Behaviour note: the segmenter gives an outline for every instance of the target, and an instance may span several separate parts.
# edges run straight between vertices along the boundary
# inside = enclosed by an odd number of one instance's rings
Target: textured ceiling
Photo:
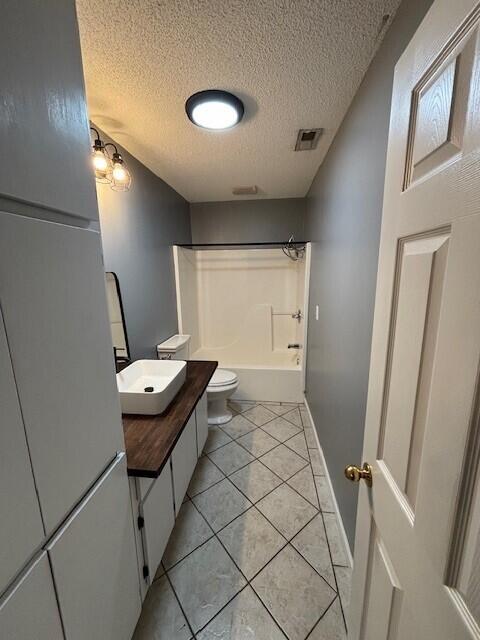
[[[393,15],[400,0],[77,0],[90,118],[154,172],[192,202],[234,199],[231,187],[258,185],[258,197],[279,198],[305,195],[383,35],[382,18],[385,13]],[[184,104],[189,95],[206,87],[230,90],[245,101],[246,115],[242,123],[231,131],[209,132],[193,126],[185,115]],[[325,132],[315,152],[293,152],[298,128],[324,127]]]

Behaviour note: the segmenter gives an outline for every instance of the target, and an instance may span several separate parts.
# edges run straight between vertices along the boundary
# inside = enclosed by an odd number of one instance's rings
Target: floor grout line
[[[187,617],[183,607],[167,572],[164,573],[165,577],[168,582],[176,600],[182,613],[189,630],[192,638],[196,638],[196,636],[190,623]]]
[[[333,605],[337,599],[340,600],[338,592],[337,594],[327,608],[320,617],[307,635],[304,640],[309,640],[307,639],[311,637],[311,635],[321,621],[326,615]]]
[[[206,519],[202,512],[198,508],[192,500],[192,505],[206,523],[211,532],[208,538],[204,540],[193,549],[186,554],[172,565],[170,567],[166,568],[163,562],[163,557],[161,563],[163,568],[166,574],[169,570],[170,571],[193,553],[203,545],[210,540],[215,536],[215,532],[208,521]]]
[[[256,426],[254,427],[260,428],[272,422],[278,418],[283,418],[285,421],[303,431],[303,426],[299,426],[294,423],[283,416],[279,416],[275,414],[273,418],[267,421],[261,425],[258,425],[252,420],[247,416],[244,415],[245,412],[255,407],[251,407],[243,413],[236,415],[241,415],[252,424]],[[303,424],[301,417],[300,409],[297,407],[299,411],[300,416],[300,420]],[[217,425],[223,430],[223,425]],[[256,406],[262,406],[263,408],[267,408],[262,405],[258,404]],[[232,419],[228,424],[233,420],[235,416],[233,416]],[[229,435],[227,431],[223,431],[228,435]],[[269,410],[272,414],[275,412]],[[295,406],[294,408],[291,410],[295,410]]]
[[[325,519],[322,510],[320,510],[324,531],[325,537],[330,558],[331,565],[336,588],[339,598],[342,615],[346,631],[348,632],[347,627],[346,621],[346,617],[336,574],[334,567],[332,551],[331,550],[330,542],[325,523]],[[309,454],[310,460],[310,464],[312,467],[312,473],[313,471],[313,467],[311,461],[310,450],[314,450],[318,452],[318,447],[313,448],[307,446],[307,450]],[[317,498],[320,506],[320,498],[316,483],[314,478],[315,490],[317,494]],[[315,479],[315,473],[314,476]]]
[[[212,527],[197,505],[192,500],[192,504],[206,522],[212,532],[212,536],[205,540],[181,559],[169,568],[166,572],[171,570],[189,556],[214,537],[218,538],[219,542],[225,549],[228,555],[231,557],[218,535],[220,533],[236,520],[240,518],[253,508],[255,508],[277,532],[285,540],[285,544],[281,548],[250,580],[252,580],[268,566],[268,565],[283,549],[289,545],[295,550],[314,571],[318,575],[322,578],[325,582],[334,592],[338,593],[325,578],[295,547],[292,542],[320,513],[319,509],[316,509],[317,512],[291,537],[286,537],[270,520],[267,516],[260,511],[255,503],[251,503],[249,507],[244,511],[236,516],[232,520],[217,531],[214,531]],[[239,567],[233,558],[231,558],[235,565],[246,579],[248,580]],[[263,499],[262,497],[258,502]],[[244,496],[248,498],[244,493]]]
[[[244,492],[231,480],[230,481],[252,504],[256,504],[261,500],[269,495],[283,484],[287,484],[292,490],[316,509],[320,511],[320,501],[318,500],[318,505],[314,505],[309,501],[298,491],[288,483],[296,475],[302,471],[309,465],[311,469],[313,478],[315,477],[310,461],[305,460],[302,456],[298,456],[305,461],[305,465],[285,480],[279,476],[276,472],[268,467],[260,458],[274,450],[284,443],[280,443],[274,447],[269,451],[259,457],[256,457],[245,465],[227,475],[216,465],[214,461],[207,456],[210,461],[214,464],[225,477],[204,490],[193,496],[191,498],[204,493],[221,482],[226,478],[230,479],[230,477],[239,471],[246,468],[255,461],[257,461],[280,480],[280,483],[256,501],[252,501],[250,497]],[[318,499],[318,492],[316,490],[317,498]]]
[[[290,546],[313,570],[326,584],[336,594],[325,612],[321,615],[308,635],[311,633],[326,612],[337,597],[340,599],[339,592],[336,592],[324,577],[309,562],[295,547],[292,542],[310,523],[318,514],[316,514],[290,539],[285,538],[281,532],[277,530],[274,524],[257,509],[257,510],[284,539],[285,543],[250,579],[247,578],[218,535],[227,525],[204,541],[170,568],[165,570],[165,573],[160,578],[164,576],[168,578],[169,583],[179,604],[183,614],[192,633],[193,629],[175,591],[168,574],[175,567],[205,544],[214,538],[216,538],[242,576],[246,580],[246,584],[224,605],[219,610],[206,624],[197,631],[198,634],[206,627],[248,586],[250,586],[261,603],[284,635],[288,638],[286,633],[265,604],[253,585],[252,582],[283,550]],[[250,510],[256,507],[252,505],[247,510],[235,518],[234,520],[240,517]],[[203,514],[199,511],[200,515],[204,518]],[[197,510],[199,509],[194,505]]]
[[[324,514],[336,513],[324,511],[321,507],[320,497],[315,478],[325,476],[313,473],[311,450],[319,452],[317,447],[309,447],[304,428],[312,428],[305,424],[301,409],[302,403],[294,405],[286,413],[298,410],[302,427],[277,414],[262,425],[258,425],[242,414],[257,406],[269,409],[261,401],[253,404],[235,415],[241,415],[254,426],[252,430],[233,437],[219,425],[220,430],[231,440],[211,451],[202,453],[207,459],[222,474],[222,478],[193,496],[187,493],[187,497],[208,528],[211,535],[168,568],[161,563],[165,573],[153,580],[152,584],[165,575],[187,624],[192,639],[196,638],[206,627],[212,623],[237,596],[249,586],[280,632],[288,639],[288,635],[276,619],[254,587],[252,583],[280,553],[289,547],[319,576],[332,591],[334,598],[315,623],[303,640],[307,640],[338,598],[344,624],[346,629],[345,615],[335,568],[344,566],[333,563],[332,552],[327,532]],[[185,560],[214,538],[217,540],[246,583],[215,614],[208,622],[195,632],[178,597],[168,574]],[[266,521],[280,536],[284,543],[268,561],[249,579],[243,572],[221,539],[220,534],[236,520],[243,517],[253,509],[262,516]],[[293,536],[286,536],[257,506],[261,501],[282,486],[286,485],[316,511],[314,515],[307,520]],[[215,532],[215,530],[194,500],[225,480],[226,480],[249,502],[247,508]],[[335,588],[325,578],[292,543],[320,514]],[[254,501],[230,478],[237,473],[245,469],[254,462],[258,462],[278,479],[279,484],[258,499]],[[283,445],[306,464],[285,480],[260,459],[282,445]],[[227,474],[208,455],[223,448],[233,441],[252,456],[252,460]],[[258,456],[237,440],[250,433],[252,434],[259,429],[278,443],[267,451],[263,452]],[[308,467],[319,504],[315,505],[294,487],[288,483]],[[289,424],[296,428],[297,432],[282,442],[262,428],[275,420],[282,417]],[[304,435],[308,459],[290,447],[287,443],[301,433]]]
[[[281,548],[258,572],[250,579],[245,575],[240,567],[230,553],[219,536],[217,534],[226,527],[213,534],[214,536],[222,547],[242,576],[247,581],[243,588],[238,591],[198,632],[198,633],[206,627],[228,606],[239,593],[249,586],[254,592],[267,611],[284,635],[288,638],[283,629],[277,622],[260,597],[256,592],[251,584],[251,582],[260,572],[264,570],[267,565],[290,543],[284,537],[285,543]],[[248,509],[237,517],[239,517],[251,509],[256,507],[253,505]],[[197,508],[195,504],[195,508]]]
[[[335,594],[332,602],[340,595],[331,586],[328,582],[293,545],[292,541],[318,514],[315,515],[299,529],[292,538],[286,538],[264,514],[258,508],[257,510],[267,521],[281,536],[285,540],[285,544],[249,579],[243,572],[241,568],[234,559],[218,534],[236,519],[241,517],[248,511],[256,507],[254,504],[224,527],[213,535],[218,541],[242,576],[248,583],[223,606],[197,633],[204,629],[227,605],[244,589],[248,586],[251,587],[274,621],[288,639],[288,636],[279,623],[268,609],[252,583],[259,574],[264,571],[269,564],[286,548],[290,546],[311,568],[326,584]],[[324,614],[322,614],[312,629],[316,626]]]
[[[196,509],[202,516],[209,526],[212,531],[214,536],[218,537],[219,534],[236,520],[242,517],[248,511],[255,507],[257,510],[278,533],[285,539],[287,544],[291,544],[292,540],[299,535],[301,531],[310,524],[315,517],[321,513],[321,510],[313,505],[297,491],[292,487],[288,486],[311,506],[317,511],[292,537],[286,537],[276,526],[257,506],[259,502],[272,493],[278,488],[284,484],[288,484],[288,481],[283,481],[273,489],[263,496],[254,502],[239,488],[231,481],[229,477],[225,477],[249,502],[250,506],[231,520],[217,531],[214,530],[198,506],[192,501],[193,504]],[[292,545],[292,546],[321,578],[325,581],[330,588],[332,587],[320,572]],[[183,560],[213,537],[211,535],[210,538],[202,543],[175,564],[169,570],[178,564]],[[308,464],[300,470],[300,471],[309,466]],[[256,575],[267,566],[266,564]],[[282,479],[278,476],[277,476],[280,480]]]

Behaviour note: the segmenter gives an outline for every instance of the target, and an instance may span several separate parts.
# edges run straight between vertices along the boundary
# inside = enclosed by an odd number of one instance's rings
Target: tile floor
[[[351,572],[338,529],[331,496],[306,410],[303,406],[289,403],[265,403],[231,402],[234,417],[230,423],[221,427],[211,427],[203,455],[199,461],[154,582],[149,590],[133,640],[282,640],[342,640],[346,639],[345,612],[348,606]]]

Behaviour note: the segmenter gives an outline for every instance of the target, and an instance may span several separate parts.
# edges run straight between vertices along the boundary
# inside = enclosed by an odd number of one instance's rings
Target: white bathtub
[[[199,349],[189,357],[195,360],[215,360],[219,362],[219,367],[231,370],[237,374],[239,381],[239,386],[233,397],[240,400],[247,400],[281,402],[303,402],[303,380],[301,364],[296,364],[296,353],[275,354],[274,363],[261,364],[249,364],[248,362],[236,363],[225,358],[225,354],[222,350],[208,349]]]

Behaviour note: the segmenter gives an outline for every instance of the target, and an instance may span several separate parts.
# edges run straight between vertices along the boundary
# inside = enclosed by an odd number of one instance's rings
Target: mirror
[[[111,272],[105,273],[107,298],[113,348],[117,359],[126,359],[130,360],[130,354],[126,330],[125,319],[120,290],[119,282],[115,273]]]

